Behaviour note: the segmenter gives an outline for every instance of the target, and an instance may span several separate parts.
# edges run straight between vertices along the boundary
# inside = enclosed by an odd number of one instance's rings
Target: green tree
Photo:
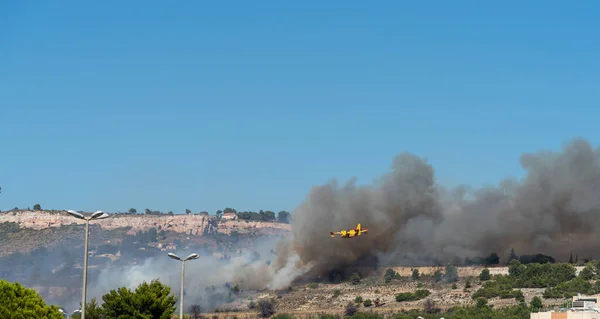
[[[533,312],[538,312],[543,306],[542,300],[538,296],[534,296],[531,301],[530,306]]]
[[[572,251],[571,253],[570,251],[570,255],[568,263],[571,264],[573,264],[574,263]]]
[[[490,270],[488,268],[484,268],[481,272],[479,276],[480,280],[482,281],[486,281],[491,279]]]
[[[235,209],[228,207],[224,209],[224,213],[232,213],[236,214],[238,212]]]
[[[189,307],[190,316],[191,314],[190,319],[200,319],[201,317],[201,309],[200,305],[196,304],[194,304]]]
[[[97,302],[96,298],[93,298],[90,302],[86,304],[86,313],[85,318],[88,319],[105,319],[103,315],[103,311],[102,307],[97,304]],[[70,317],[73,319],[80,319],[81,317],[81,312],[74,314]],[[81,307],[81,301],[79,304],[80,304]]]
[[[488,265],[495,265],[499,264],[499,256],[495,253],[491,253],[489,256],[484,259],[484,263]]]
[[[131,208],[127,211],[131,214],[136,214],[137,212],[138,211],[134,208]]]
[[[279,213],[278,211],[277,218],[278,222],[283,223],[289,223],[290,217],[290,213],[286,211],[280,211]]]
[[[384,278],[385,283],[389,283],[390,282],[394,279],[400,278],[400,275],[395,271],[391,268],[388,268],[385,273]]]
[[[488,300],[486,298],[482,297],[478,297],[476,300],[476,307],[479,308],[483,308],[487,307],[488,303]]]
[[[417,280],[419,277],[419,272],[417,268],[414,268],[412,272],[412,275],[411,276],[413,280]]]
[[[36,211],[41,211],[42,209],[40,204],[36,204],[33,206],[33,210]]]
[[[513,260],[518,260],[518,256],[516,254],[513,247],[512,249],[511,247],[511,250],[509,256],[507,260],[507,263],[509,263]]]
[[[352,274],[349,279],[350,279],[351,284],[355,285],[359,283],[360,283],[361,278],[359,274],[355,272],[355,273]]]
[[[133,291],[123,287],[111,291],[103,296],[103,314],[109,318],[132,318],[149,319],[170,319],[176,309],[176,297],[171,292],[171,288],[161,283],[157,280],[154,280],[149,283],[144,282]]]
[[[525,266],[521,264],[519,260],[511,260],[509,264],[509,270],[508,268],[509,275],[515,277],[519,277],[526,269],[526,267]]]
[[[35,290],[23,286],[19,283],[13,283],[2,279],[0,282],[0,318],[7,319],[63,319],[63,315],[59,312],[59,308],[53,305],[51,306],[47,305]]]
[[[259,217],[261,221],[268,221],[270,222],[276,220],[276,217],[274,212],[270,211],[266,211],[260,210],[259,213]]]
[[[586,280],[590,280],[595,278],[593,277],[596,277],[596,267],[592,264],[594,263],[589,263],[580,271],[579,276],[580,277]]]
[[[437,269],[434,273],[434,278],[435,282],[439,282],[443,279],[443,275],[441,270]]]
[[[185,212],[188,216],[189,215],[191,214],[191,210],[190,209],[186,209]]]
[[[456,267],[451,265],[448,265],[446,268],[446,272],[445,276],[446,278],[446,282],[454,282],[458,281],[458,272]]]

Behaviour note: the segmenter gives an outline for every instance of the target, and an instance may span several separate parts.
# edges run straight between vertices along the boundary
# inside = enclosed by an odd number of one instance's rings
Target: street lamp
[[[168,256],[173,259],[180,261],[182,266],[181,271],[181,277],[180,298],[180,314],[179,319],[183,319],[183,310],[184,304],[183,300],[184,290],[184,266],[186,261],[190,260],[197,259],[201,256],[195,253],[190,254],[189,256],[184,259],[182,259],[178,256],[172,253],[168,253]]]
[[[79,310],[72,311],[74,312],[70,314],[66,312],[62,309],[57,310],[62,314],[67,317],[67,319],[71,318],[71,316],[77,313],[81,312],[81,310],[77,309]]]
[[[73,210],[68,210],[67,213],[74,217],[85,221],[85,231],[84,254],[83,277],[83,284],[82,301],[81,310],[77,310],[81,313],[81,319],[85,319],[86,296],[87,284],[87,273],[88,251],[89,227],[89,222],[92,220],[98,220],[108,218],[110,215],[101,211],[97,211],[88,217],[85,216],[81,213],[77,212]]]

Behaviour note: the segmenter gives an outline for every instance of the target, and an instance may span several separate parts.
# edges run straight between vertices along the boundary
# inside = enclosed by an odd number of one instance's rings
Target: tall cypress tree
[[[573,264],[574,260],[573,262],[573,255],[571,251],[570,255],[568,263],[569,261],[569,264]]]
[[[511,249],[507,262],[507,264],[511,262],[513,260],[518,260],[518,256],[516,254],[513,247],[512,249],[511,247]]]

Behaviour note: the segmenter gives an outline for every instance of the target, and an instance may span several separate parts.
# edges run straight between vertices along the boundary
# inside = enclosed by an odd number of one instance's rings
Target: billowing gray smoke
[[[520,253],[546,253],[560,259],[568,256],[570,251],[576,251],[582,256],[589,257],[598,246],[595,233],[599,230],[600,190],[600,153],[584,140],[575,140],[564,146],[563,152],[542,152],[523,154],[520,159],[526,175],[522,181],[504,180],[497,187],[472,190],[466,187],[446,189],[436,183],[433,166],[415,155],[406,153],[398,155],[393,161],[391,172],[385,175],[374,185],[367,187],[356,187],[353,181],[341,186],[334,182],[313,188],[308,197],[293,213],[293,247],[300,257],[301,264],[314,264],[313,269],[326,271],[339,266],[349,265],[369,255],[376,255],[382,264],[421,264],[435,261],[447,263],[457,258],[486,256],[495,251],[504,259],[512,246]],[[353,228],[358,222],[369,229],[368,235],[348,240],[331,239],[328,231]]]
[[[495,188],[471,189],[464,187],[446,189],[436,183],[434,169],[424,160],[413,154],[400,154],[393,161],[391,172],[383,176],[375,185],[359,187],[353,181],[341,186],[334,182],[314,187],[305,201],[292,214],[293,239],[289,241],[256,243],[263,251],[258,261],[247,255],[238,257],[223,265],[218,259],[204,258],[189,263],[186,285],[190,303],[206,297],[206,288],[226,282],[239,285],[243,289],[281,289],[308,272],[324,273],[332,270],[355,265],[359,261],[376,259],[382,265],[409,265],[453,262],[457,258],[486,256],[494,251],[504,259],[512,247],[520,254],[545,253],[564,260],[572,250],[583,257],[593,257],[592,252],[598,248],[597,232],[600,228],[600,192],[600,152],[583,140],[575,140],[565,146],[562,152],[540,152],[522,155],[520,160],[526,174],[522,181],[510,180],[501,181]],[[168,283],[176,290],[179,285],[178,263],[163,256],[159,259],[150,259],[140,266],[105,270],[92,290],[91,295],[99,296],[108,290],[125,285],[133,288],[143,280],[158,278]],[[351,239],[329,238],[329,232],[354,227],[358,222],[369,229],[368,235]],[[276,256],[265,253],[274,247]],[[207,305],[211,302],[197,301]]]

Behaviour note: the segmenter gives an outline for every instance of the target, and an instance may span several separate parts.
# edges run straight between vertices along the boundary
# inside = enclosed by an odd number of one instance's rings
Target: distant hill
[[[164,214],[158,215],[136,214],[111,214],[111,218],[92,222],[99,225],[103,229],[114,229],[126,227],[131,227],[131,232],[149,229],[153,227],[161,227],[176,232],[198,235],[217,233],[229,234],[233,231],[246,231],[259,229],[266,231],[273,229],[287,231],[291,230],[290,225],[286,223],[245,220],[237,218],[238,215],[217,217],[206,214]],[[74,224],[84,224],[84,222],[69,215],[63,211],[11,211],[7,212],[0,212],[0,223],[7,222],[16,223],[20,226],[37,230]]]
[[[98,228],[103,230],[99,234],[91,236],[90,240],[96,241],[101,240],[117,239],[122,235],[132,236],[138,233],[153,229],[164,234],[169,231],[177,238],[177,234],[198,237],[209,235],[235,235],[244,234],[249,236],[286,235],[291,231],[290,225],[285,223],[241,220],[235,217],[226,218],[202,214],[158,215],[134,214],[111,214],[110,218],[91,222],[92,229]],[[16,252],[24,253],[32,250],[40,246],[51,247],[59,244],[67,240],[83,237],[83,230],[73,226],[84,226],[84,221],[75,218],[63,211],[10,211],[8,212],[0,212],[0,240],[3,240],[3,244],[0,248],[0,256]]]
[[[291,235],[290,224],[275,222],[238,220],[237,215],[210,216],[206,214],[157,215],[137,214],[114,214],[109,218],[90,222],[89,253],[89,281],[93,282],[101,269],[111,266],[124,269],[131,265],[142,263],[149,258],[165,258],[167,252],[178,252],[192,250],[204,256],[225,259],[235,256],[241,251],[252,251],[256,246],[256,242],[267,237],[269,241],[276,241],[280,238]],[[79,292],[81,280],[82,253],[84,238],[84,221],[75,218],[63,211],[43,211],[20,211],[0,212],[0,277],[12,281],[17,281],[37,289],[47,300],[60,303],[74,302]]]

